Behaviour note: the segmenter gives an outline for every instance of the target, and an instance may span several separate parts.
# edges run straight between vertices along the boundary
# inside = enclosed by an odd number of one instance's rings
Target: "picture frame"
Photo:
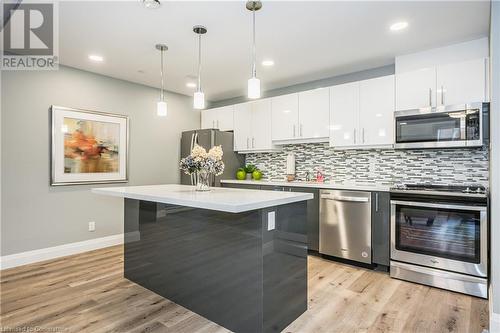
[[[128,183],[129,116],[53,105],[50,107],[51,123],[51,171],[50,186],[119,183]]]

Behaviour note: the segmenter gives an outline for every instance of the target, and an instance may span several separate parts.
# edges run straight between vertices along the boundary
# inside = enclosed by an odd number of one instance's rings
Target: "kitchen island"
[[[307,201],[313,198],[313,194],[305,193],[265,191],[223,188],[214,188],[208,192],[196,192],[193,186],[179,185],[156,185],[150,186],[114,187],[92,189],[93,193],[124,198],[124,229],[125,235],[124,256],[124,274],[126,278],[235,332],[280,332],[307,309]]]

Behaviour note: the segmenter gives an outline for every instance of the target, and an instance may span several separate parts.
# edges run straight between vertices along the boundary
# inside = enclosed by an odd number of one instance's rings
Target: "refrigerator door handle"
[[[191,137],[190,152],[191,152],[194,146],[194,138],[196,133],[197,132],[193,133]]]

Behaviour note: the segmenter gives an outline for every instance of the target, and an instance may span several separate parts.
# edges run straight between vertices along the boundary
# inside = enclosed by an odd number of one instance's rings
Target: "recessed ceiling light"
[[[161,5],[160,0],[142,0],[142,3],[145,8],[152,9],[156,9],[160,7]]]
[[[197,87],[196,83],[192,82],[187,82],[186,85],[186,87],[191,88],[195,88]]]
[[[408,22],[404,21],[399,21],[401,22],[397,22],[391,25],[390,28],[391,31],[399,31],[407,28],[408,26]]]
[[[105,59],[103,57],[99,55],[92,54],[88,56],[89,59],[96,62],[101,62]]]
[[[263,60],[262,63],[263,66],[269,67],[274,65],[274,61],[270,59],[265,59],[267,60]]]

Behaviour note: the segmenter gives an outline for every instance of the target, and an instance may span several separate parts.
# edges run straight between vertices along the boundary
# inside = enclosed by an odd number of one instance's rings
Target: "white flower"
[[[219,146],[215,146],[210,149],[208,153],[208,157],[209,157],[217,161],[218,161],[222,160],[223,152],[222,148],[219,144]]]
[[[205,149],[202,147],[196,144],[193,148],[191,154],[192,157],[196,160],[201,160],[206,158],[207,157],[207,153]]]

